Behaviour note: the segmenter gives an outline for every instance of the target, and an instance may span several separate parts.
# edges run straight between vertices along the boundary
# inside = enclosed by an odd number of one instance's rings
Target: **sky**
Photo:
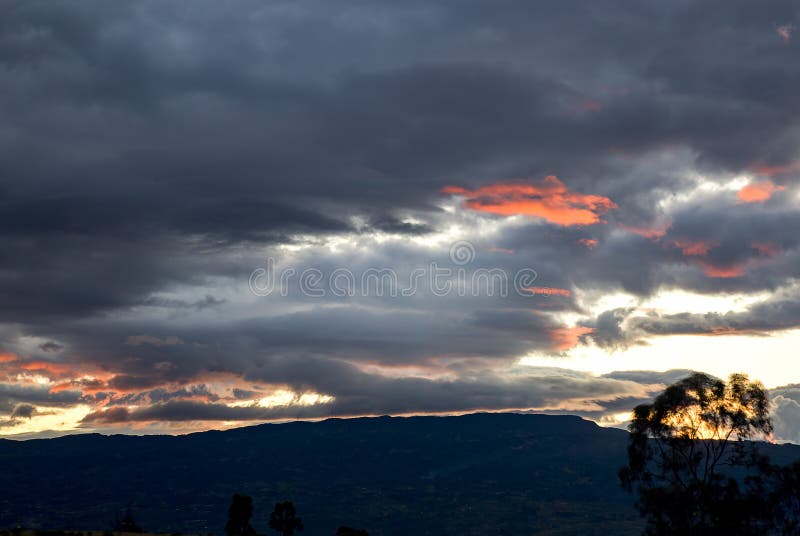
[[[178,433],[275,421],[368,415],[457,414],[479,411],[541,411],[582,415],[604,425],[623,425],[632,409],[693,369],[722,377],[741,371],[770,388],[776,440],[800,442],[800,235],[800,62],[799,7],[789,0],[560,1],[385,0],[61,2],[7,1],[0,4],[0,437],[29,438],[81,432]]]

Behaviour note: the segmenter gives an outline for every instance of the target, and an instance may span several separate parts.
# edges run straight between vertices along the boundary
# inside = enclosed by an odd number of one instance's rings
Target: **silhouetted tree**
[[[304,529],[301,518],[296,515],[295,507],[291,501],[285,501],[276,503],[273,511],[270,516],[269,527],[274,530],[285,536],[292,536],[297,531],[301,531]]]
[[[124,515],[121,519],[117,516],[114,525],[114,531],[119,532],[139,533],[143,533],[144,531],[133,519],[131,503],[129,504]]]
[[[748,478],[748,491],[752,497],[760,499],[753,501],[756,507],[760,507],[760,521],[756,524],[759,534],[765,534],[795,535],[800,534],[800,460],[786,467],[769,464],[765,456],[761,465],[761,474]]]
[[[228,519],[225,528],[226,536],[255,536],[256,532],[250,524],[250,520],[253,512],[253,501],[252,497],[246,495],[234,494],[229,508]]]
[[[350,527],[342,526],[337,529],[335,536],[369,536],[369,534],[366,530],[360,529],[355,529]]]
[[[758,485],[765,485],[760,473],[767,464],[752,441],[747,441],[771,433],[772,427],[768,414],[768,402],[765,387],[741,374],[731,375],[727,383],[704,374],[696,373],[670,386],[651,403],[634,408],[628,452],[628,465],[620,470],[620,480],[627,490],[636,490],[638,494],[637,508],[647,521],[646,534],[756,534],[763,530],[761,499],[754,493],[745,492],[741,487],[747,482],[753,490]],[[730,475],[720,472],[722,465],[731,468]],[[745,477],[750,471],[750,481]]]

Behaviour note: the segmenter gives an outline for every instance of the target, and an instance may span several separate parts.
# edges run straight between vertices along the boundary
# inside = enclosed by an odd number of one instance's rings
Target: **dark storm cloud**
[[[19,4],[10,8],[3,32],[8,43],[8,106],[13,134],[3,166],[18,179],[4,190],[3,230],[43,241],[56,234],[64,245],[42,243],[54,263],[78,271],[89,267],[61,252],[94,248],[113,258],[140,259],[131,293],[145,293],[182,278],[150,259],[166,251],[189,254],[184,237],[200,235],[215,244],[254,240],[284,240],[296,232],[340,232],[348,229],[344,215],[383,209],[372,221],[377,229],[416,234],[427,226],[404,224],[390,211],[426,207],[439,187],[456,177],[475,183],[494,177],[534,175],[553,171],[636,207],[654,186],[642,173],[622,174],[607,157],[610,148],[638,152],[665,144],[711,139],[722,146],[732,132],[748,131],[748,139],[774,140],[776,136],[757,136],[750,115],[774,131],[792,126],[790,113],[773,116],[783,105],[729,81],[725,86],[732,102],[708,99],[718,88],[712,79],[699,86],[679,82],[682,62],[721,60],[690,48],[752,47],[779,58],[755,65],[775,93],[788,86],[781,57],[788,48],[766,27],[757,33],[748,5],[728,6],[721,23],[741,25],[750,42],[715,27],[718,12],[708,7],[713,22],[701,29],[690,23],[699,7],[670,10],[646,3],[632,11],[611,1],[604,9],[572,10],[567,6],[536,8],[519,2],[502,14],[484,10],[478,5],[341,6],[332,24],[322,25],[329,6],[309,4],[286,12],[245,3],[228,15],[226,39],[211,49],[204,43],[205,32],[219,29],[214,4],[201,4],[192,19],[176,4],[148,5],[140,11],[93,6]],[[88,303],[50,291],[78,309],[125,306],[133,295]],[[101,236],[139,241],[154,234],[173,236],[173,240],[119,249]],[[339,42],[340,56],[328,56],[302,38],[309,29],[319,42]],[[792,16],[790,11],[774,6],[758,10],[759,22]],[[557,39],[552,24],[568,22],[580,39]],[[468,63],[456,50],[455,43],[482,44]],[[649,32],[654,16],[665,17],[672,31]],[[385,30],[378,21],[388,24],[398,41],[371,40]],[[537,50],[547,41],[564,57],[543,57]],[[604,65],[621,69],[619,81],[600,74]],[[275,50],[259,29],[289,43]],[[589,66],[601,80],[594,89],[583,72]],[[675,180],[649,170],[661,188]],[[179,31],[182,40],[170,41],[158,29]],[[61,88],[61,93],[30,92],[35,87]],[[578,52],[590,42],[594,53],[582,59]],[[599,99],[597,110],[582,110],[592,98]],[[9,261],[31,254],[10,249]],[[376,43],[376,51],[364,52],[363,41]],[[436,51],[422,59],[423,42]],[[291,54],[305,61],[288,68]],[[656,80],[674,91],[653,90]],[[102,32],[108,25],[120,25],[120,32]],[[46,150],[46,160],[32,153]],[[115,266],[98,265],[107,273]]]
[[[573,291],[580,288],[648,296],[665,287],[708,293],[770,291],[785,287],[798,275],[797,184],[799,42],[776,35],[776,25],[800,22],[794,2],[707,2],[477,2],[237,2],[228,6],[205,0],[112,5],[102,2],[7,2],[0,16],[0,339],[0,350],[102,375],[71,379],[76,389],[117,391],[157,405],[126,413],[116,406],[105,420],[143,420],[192,414],[204,393],[174,385],[224,373],[336,395],[327,412],[438,411],[535,405],[543,400],[529,380],[486,379],[485,373],[531,351],[552,353],[565,343],[559,313],[584,313]],[[413,241],[452,227],[458,216],[487,267],[536,269],[535,286],[559,291],[551,296],[468,298],[420,293],[402,301],[385,297],[261,300],[239,294],[252,270],[282,245],[315,246],[314,255],[296,255],[296,268],[393,267],[404,273],[433,260],[447,262],[447,249],[415,247]],[[615,205],[598,225],[565,227],[536,220],[513,226],[485,244],[479,223],[441,210],[443,186],[476,187],[513,179],[537,180],[555,173],[574,193],[608,197]],[[644,316],[618,308],[581,323],[599,346],[613,349],[652,335],[738,331],[765,333],[800,326],[793,296],[779,294],[743,313]],[[716,191],[679,202],[699,181],[723,183],[742,172],[772,179],[779,189],[764,203],[740,204],[733,191]],[[440,368],[447,358],[460,375],[479,368],[483,379],[472,383],[365,376],[354,364]],[[65,405],[78,403],[77,394],[30,388],[10,396],[2,385],[0,407],[9,413],[17,403]],[[210,408],[226,419],[267,418],[264,408],[226,408]],[[347,236],[355,246],[340,254],[324,247],[326,239]],[[648,237],[624,229],[652,230],[668,221],[671,227]],[[399,244],[368,241],[375,234],[400,236]]]

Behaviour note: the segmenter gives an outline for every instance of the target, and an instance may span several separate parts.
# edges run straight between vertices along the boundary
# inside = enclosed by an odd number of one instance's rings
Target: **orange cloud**
[[[13,362],[18,360],[17,356],[13,354],[7,353],[0,353],[0,363],[8,363]]]
[[[101,392],[105,392],[109,390],[105,381],[95,378],[79,378],[60,383],[50,388],[50,393],[56,393],[66,391],[80,391],[84,395],[96,394]]]
[[[796,161],[788,164],[780,165],[756,165],[750,166],[750,170],[759,175],[772,177],[786,174],[797,171],[800,171],[800,161]]]
[[[665,223],[655,227],[650,228],[644,227],[629,226],[624,224],[619,224],[620,228],[628,232],[650,239],[654,239],[663,237],[671,227],[671,222],[669,223]]]
[[[700,264],[703,266],[704,272],[708,277],[717,278],[734,278],[743,276],[746,272],[745,268],[742,264],[737,264],[729,266],[716,266],[708,262],[704,262]]]
[[[749,184],[742,188],[737,194],[737,196],[742,203],[747,203],[764,202],[770,198],[774,192],[785,190],[785,186],[778,186],[768,180],[759,182]]]
[[[587,99],[580,101],[576,106],[577,111],[584,111],[595,112],[599,111],[603,108],[603,104],[597,100],[591,99]]]
[[[688,256],[706,256],[709,250],[719,244],[713,243],[705,243],[701,241],[674,241],[673,243],[677,248],[681,249],[683,255]]]
[[[758,252],[760,257],[767,257],[767,258],[775,256],[781,249],[775,244],[770,242],[755,242],[750,245],[754,249]]]
[[[568,297],[571,295],[571,291],[567,289],[548,287],[527,287],[525,290],[535,295],[556,296],[563,296]]]
[[[554,348],[559,351],[565,351],[575,347],[580,343],[580,338],[584,335],[594,332],[594,328],[579,326],[574,326],[572,327],[567,327],[557,328],[551,331],[550,332],[550,337],[554,344]]]
[[[702,268],[706,276],[714,278],[734,278],[743,276],[746,272],[746,267],[745,263],[739,263],[728,265],[715,265],[712,261],[708,259],[708,252],[719,244],[715,242],[708,242],[688,240],[677,240],[672,242],[675,247],[679,248],[684,256],[695,258],[695,262]],[[769,248],[763,244],[751,244],[754,249],[765,246],[765,250]]]
[[[488,250],[490,252],[496,253],[511,254],[515,254],[517,250],[498,247],[489,247]]]
[[[590,249],[592,249],[598,245],[598,239],[582,238],[578,240],[578,243]]]
[[[46,373],[52,375],[61,375],[72,371],[68,366],[63,364],[44,361],[29,361],[22,364],[18,367],[22,370],[33,372]]]
[[[571,191],[555,176],[550,175],[536,184],[516,182],[491,184],[474,190],[449,185],[441,190],[445,194],[465,196],[464,206],[473,210],[505,216],[524,215],[539,217],[551,223],[564,226],[583,225],[591,225],[603,222],[599,216],[618,206],[608,198],[603,196],[582,194]]]
[[[785,24],[780,26],[776,27],[775,31],[782,40],[787,44],[790,42],[793,32],[795,28],[793,24]]]

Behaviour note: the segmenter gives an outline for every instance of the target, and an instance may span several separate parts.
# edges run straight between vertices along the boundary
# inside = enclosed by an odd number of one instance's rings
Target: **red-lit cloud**
[[[788,174],[794,172],[800,171],[800,160],[786,164],[778,165],[772,165],[758,164],[750,166],[751,171],[759,175],[773,177]]]
[[[781,250],[776,244],[769,242],[755,242],[751,244],[751,247],[757,251],[760,257],[769,258],[774,256]]]
[[[576,108],[579,111],[597,112],[603,109],[603,104],[596,100],[588,98],[577,103]]]
[[[571,291],[567,289],[550,287],[528,287],[524,290],[526,290],[532,294],[536,295],[553,296],[561,296],[568,297],[571,295]]]
[[[90,379],[86,378],[75,379],[57,384],[50,388],[50,393],[57,393],[65,391],[79,391],[84,395],[94,395],[103,392],[108,392],[109,390],[107,383],[100,379],[94,378]]]
[[[793,24],[784,24],[776,27],[775,31],[782,40],[787,44],[791,41],[792,34],[795,28]]]
[[[676,240],[672,242],[673,246],[681,250],[682,255],[692,258],[703,270],[706,276],[713,278],[735,278],[744,276],[747,268],[746,263],[740,262],[725,265],[715,264],[708,256],[709,251],[718,246],[720,243],[692,240]],[[762,251],[771,251],[769,245],[761,244],[757,245],[753,244],[753,248],[759,251],[760,256],[766,256]]]
[[[681,250],[683,255],[688,256],[706,256],[709,250],[718,245],[715,243],[708,243],[700,241],[677,240],[673,242],[675,246]]]
[[[582,238],[578,240],[578,243],[590,249],[592,249],[598,245],[598,239]]]
[[[42,361],[27,361],[19,365],[19,368],[24,371],[40,373],[52,377],[60,377],[73,371],[65,364]]]
[[[742,203],[749,203],[764,202],[771,198],[773,193],[784,190],[786,187],[776,185],[768,180],[749,184],[738,191],[737,196]]]
[[[702,261],[701,264],[706,275],[713,278],[735,278],[744,276],[746,272],[745,266],[742,264],[736,264],[728,266],[721,266],[715,265],[707,261]]]
[[[671,227],[671,222],[658,225],[654,227],[645,227],[631,226],[623,224],[619,224],[620,228],[628,232],[650,239],[655,239],[663,237]]]
[[[595,332],[594,328],[582,326],[574,326],[572,327],[565,327],[553,329],[550,333],[550,337],[554,344],[554,348],[559,351],[565,351],[573,348],[579,344],[582,336]]]
[[[555,176],[550,175],[537,183],[510,182],[493,184],[471,190],[456,186],[448,186],[442,189],[442,193],[467,197],[463,205],[473,210],[505,216],[524,215],[538,217],[554,224],[565,226],[598,224],[602,222],[600,215],[618,206],[608,198],[603,196],[582,194],[571,191]]]
[[[499,247],[489,247],[488,250],[489,252],[506,254],[510,255],[516,253],[516,250],[512,249],[505,248]]]

